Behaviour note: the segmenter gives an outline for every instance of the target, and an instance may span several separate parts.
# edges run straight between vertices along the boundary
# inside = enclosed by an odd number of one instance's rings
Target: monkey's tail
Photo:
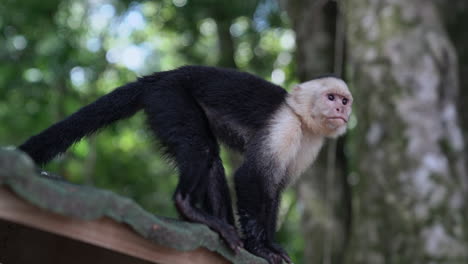
[[[30,138],[18,148],[29,154],[34,161],[39,165],[45,164],[59,154],[66,151],[72,144],[78,141],[82,138],[95,132],[99,129],[104,127],[118,120],[126,118],[133,115],[142,108],[142,102],[141,98],[145,88],[141,80],[124,85],[118,88],[108,94],[101,97],[94,102],[88,105],[83,107],[65,119],[51,126],[40,133]]]

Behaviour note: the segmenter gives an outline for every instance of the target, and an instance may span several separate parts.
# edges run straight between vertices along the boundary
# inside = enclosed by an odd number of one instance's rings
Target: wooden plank
[[[75,219],[47,211],[33,205],[19,198],[12,192],[0,186],[0,218],[12,222],[21,224],[42,230],[101,247],[155,263],[166,264],[187,264],[230,263],[218,254],[210,251],[205,248],[199,248],[193,251],[179,251],[153,243],[145,239],[125,225],[108,218],[104,218],[90,221]]]

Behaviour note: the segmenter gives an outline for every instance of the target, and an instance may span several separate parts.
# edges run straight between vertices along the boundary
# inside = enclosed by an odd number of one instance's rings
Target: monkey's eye
[[[348,103],[348,99],[347,98],[343,98],[342,102],[344,106],[345,105]]]
[[[332,101],[334,101],[335,97],[333,94],[329,94],[327,95],[329,100]]]

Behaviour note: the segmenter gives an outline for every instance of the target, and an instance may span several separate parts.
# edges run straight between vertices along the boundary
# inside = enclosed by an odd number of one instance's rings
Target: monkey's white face
[[[336,137],[345,133],[347,124],[352,110],[352,103],[353,99],[346,84],[342,80],[331,77],[327,77],[306,82],[296,86],[288,99],[288,103],[303,120],[306,125],[312,132],[328,137]]]

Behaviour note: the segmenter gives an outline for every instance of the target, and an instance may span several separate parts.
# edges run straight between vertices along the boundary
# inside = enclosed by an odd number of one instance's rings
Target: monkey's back
[[[206,114],[212,128],[217,136],[227,144],[240,150],[243,150],[246,143],[255,133],[267,125],[268,120],[284,101],[287,93],[284,89],[252,74],[229,69],[201,66],[187,66],[179,69],[180,73],[184,75],[187,82],[184,86],[188,87],[189,90]]]
[[[243,125],[257,129],[263,127],[266,121],[279,106],[284,102],[287,92],[282,88],[254,75],[244,72],[229,69],[201,66],[186,66],[179,69],[189,76],[190,83],[189,86],[192,93],[196,100],[206,107],[216,109],[220,114],[229,116]]]

